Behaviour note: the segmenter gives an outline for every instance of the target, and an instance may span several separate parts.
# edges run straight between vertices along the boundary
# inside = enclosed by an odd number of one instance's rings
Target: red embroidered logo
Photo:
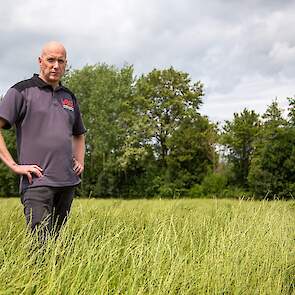
[[[63,108],[66,109],[71,110],[69,111],[74,111],[74,106],[72,100],[65,98],[63,99],[62,100]]]

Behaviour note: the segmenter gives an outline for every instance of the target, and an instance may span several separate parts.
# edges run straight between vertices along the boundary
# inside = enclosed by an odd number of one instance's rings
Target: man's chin
[[[59,81],[61,77],[59,74],[58,76],[54,75],[55,76],[49,76],[49,79],[48,80],[53,83],[59,82]]]

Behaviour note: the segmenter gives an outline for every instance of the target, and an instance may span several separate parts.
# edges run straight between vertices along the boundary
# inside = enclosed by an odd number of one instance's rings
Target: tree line
[[[240,113],[235,113],[232,120],[226,121],[221,127],[200,113],[204,95],[204,85],[199,81],[193,82],[188,73],[176,70],[172,67],[165,69],[156,69],[139,77],[135,76],[133,66],[126,65],[121,68],[105,64],[85,65],[82,69],[68,70],[62,82],[73,91],[78,98],[85,125],[87,129],[86,142],[85,170],[82,177],[82,182],[78,189],[78,195],[86,197],[135,197],[139,198],[162,197],[244,197],[252,196],[256,198],[292,198],[295,191],[295,123],[294,98],[288,98],[289,103],[288,118],[283,118],[283,111],[275,99],[262,116],[251,110],[245,109]],[[0,167],[0,196],[16,196],[18,191],[18,179],[1,162]],[[3,132],[8,148],[16,159],[15,134],[14,130]]]

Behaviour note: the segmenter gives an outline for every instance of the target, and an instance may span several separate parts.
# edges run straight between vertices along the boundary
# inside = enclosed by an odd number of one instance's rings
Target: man
[[[74,193],[74,187],[80,183],[80,176],[84,168],[84,159],[85,143],[84,134],[86,130],[83,124],[77,101],[73,93],[63,86],[60,81],[65,71],[67,62],[65,47],[60,43],[51,41],[44,46],[38,59],[40,70],[39,74],[34,74],[32,78],[18,83],[10,88],[0,103],[0,159],[15,173],[21,175],[20,186],[21,198],[27,223],[31,226],[33,231],[38,228],[45,229],[45,240],[48,233],[54,228],[58,231],[66,219],[70,209]],[[15,124],[17,137],[18,163],[15,162],[7,148],[1,133],[1,129],[10,129]]]

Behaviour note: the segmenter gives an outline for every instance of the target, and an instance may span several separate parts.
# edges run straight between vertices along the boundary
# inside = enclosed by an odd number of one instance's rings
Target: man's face
[[[56,47],[58,48],[50,48],[44,52],[42,54],[39,58],[40,72],[40,76],[43,80],[49,84],[54,86],[58,85],[59,82],[65,71],[66,63],[66,55],[64,50],[60,48]]]

